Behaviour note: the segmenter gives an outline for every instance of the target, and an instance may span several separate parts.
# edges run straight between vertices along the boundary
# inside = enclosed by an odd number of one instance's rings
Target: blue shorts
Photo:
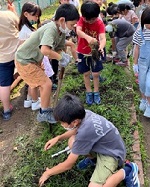
[[[78,54],[78,58],[80,61],[78,64],[78,71],[83,74],[84,73],[85,73],[91,70],[93,72],[98,72],[102,70],[103,68],[102,62],[101,60],[96,62],[95,65],[92,61],[92,57],[90,56],[84,56],[83,54],[79,53]]]
[[[13,83],[14,79],[14,77],[13,77],[15,65],[14,64],[14,60],[6,63],[0,63],[0,86],[2,87],[9,86]]]

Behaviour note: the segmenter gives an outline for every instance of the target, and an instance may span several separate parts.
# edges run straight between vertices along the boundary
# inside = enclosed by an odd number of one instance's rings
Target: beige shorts
[[[30,63],[26,65],[22,65],[21,63],[15,61],[15,65],[19,74],[21,77],[25,82],[26,83],[32,88],[33,88],[43,85],[47,80],[51,81],[50,80],[45,73],[41,66],[36,64]]]
[[[99,184],[105,184],[106,181],[108,177],[115,173],[117,171],[118,165],[118,161],[112,157],[108,156],[100,155],[102,154],[97,154],[97,161],[95,169],[90,180],[92,182]]]

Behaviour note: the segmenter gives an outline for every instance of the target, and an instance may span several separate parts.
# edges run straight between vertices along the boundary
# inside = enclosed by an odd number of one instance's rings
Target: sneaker
[[[136,163],[130,162],[131,163],[126,163],[125,165],[126,167],[130,167],[131,169],[131,170],[128,176],[125,177],[125,179],[126,187],[140,187],[140,184],[138,176],[138,167]]]
[[[144,113],[144,116],[150,118],[150,105],[148,105],[147,104],[146,109]]]
[[[52,124],[56,123],[56,119],[55,121],[53,114],[53,110],[50,108],[44,111],[41,110],[41,108],[37,116],[37,121],[40,122],[48,122]]]
[[[100,93],[98,92],[94,92],[94,103],[96,104],[100,104],[101,102]]]
[[[30,108],[32,105],[32,100],[24,100],[24,108]]]
[[[128,61],[124,61],[123,63],[123,61],[119,61],[119,62],[114,63],[119,66],[125,66],[123,67],[128,66]]]
[[[32,111],[37,110],[41,108],[41,103],[39,99],[35,102],[32,102],[32,104],[31,109],[34,110]]]
[[[4,112],[5,111],[2,112],[3,120],[7,121],[10,120],[12,113],[13,107],[14,106],[10,105],[10,109],[8,111]]]
[[[92,105],[93,103],[93,93],[91,92],[86,92],[86,102],[88,105]]]
[[[52,84],[52,90],[57,90],[57,84]]]
[[[146,102],[147,104],[146,100],[142,99],[141,99],[139,107],[139,110],[145,112],[146,108]]]
[[[82,160],[77,164],[77,168],[81,170],[85,169],[89,166],[95,166],[96,164],[96,160],[95,159],[91,159],[87,157],[88,158],[86,158]]]

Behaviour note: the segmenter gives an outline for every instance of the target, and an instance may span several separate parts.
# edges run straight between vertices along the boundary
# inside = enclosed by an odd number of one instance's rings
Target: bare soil
[[[36,119],[36,112],[34,112],[30,109],[25,109],[23,106],[24,97],[25,93],[25,88],[22,88],[20,92],[21,93],[18,93],[16,98],[12,100],[13,109],[13,113],[11,119],[8,121],[4,121],[0,115],[0,186],[3,187],[2,181],[6,174],[7,175],[8,175],[11,168],[15,162],[17,162],[18,156],[17,158],[17,154],[15,154],[17,150],[17,147],[15,147],[15,142],[17,138],[25,135],[29,135],[33,133],[33,128],[34,130],[36,129],[35,124],[33,121]],[[2,107],[0,110],[2,111]]]

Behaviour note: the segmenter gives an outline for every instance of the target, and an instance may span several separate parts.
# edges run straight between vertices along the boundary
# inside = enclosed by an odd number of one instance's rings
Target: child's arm
[[[100,51],[103,53],[103,50],[106,44],[106,37],[105,33],[101,33],[100,35],[99,33],[99,39],[100,43],[99,50]]]
[[[134,58],[133,62],[134,62],[133,66],[133,70],[136,75],[138,72],[138,65],[139,51],[139,46],[136,44],[135,43],[133,57],[134,57],[133,60]]]
[[[133,55],[134,59],[133,57],[134,61],[133,60],[134,64],[138,64],[139,52],[139,46],[136,44],[135,43]]]
[[[76,134],[77,130],[75,128],[74,130],[68,131],[62,134],[55,137],[56,138],[51,139],[45,144],[44,149],[44,150],[48,150],[49,149],[53,146],[59,141],[60,141],[70,138],[71,136]]]
[[[49,59],[55,59],[59,61],[62,57],[60,53],[61,53],[61,51],[57,52],[53,51],[49,46],[42,45],[41,48],[41,52],[44,56],[48,56]]]
[[[78,159],[78,155],[76,155],[72,153],[70,153],[70,154],[66,160],[64,162],[60,163],[57,165],[51,168],[52,169],[46,168],[46,170],[42,175],[39,181],[39,187],[43,186],[44,182],[51,176],[64,172],[71,169],[77,160]]]
[[[88,40],[86,41],[90,44],[93,44],[97,42],[96,38],[94,38],[88,35],[82,31],[82,27],[78,26],[77,25],[76,31],[77,35],[81,38],[84,38],[86,40]]]

